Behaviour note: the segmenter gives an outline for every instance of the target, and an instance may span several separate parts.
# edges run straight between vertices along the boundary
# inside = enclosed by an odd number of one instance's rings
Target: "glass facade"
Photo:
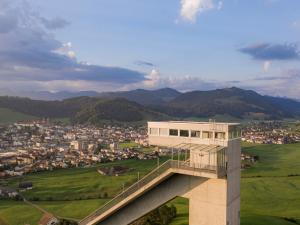
[[[189,137],[189,130],[180,130],[180,136],[183,137]]]
[[[149,135],[158,136],[164,136],[166,137],[171,136],[186,137],[203,139],[218,140],[223,140],[239,138],[241,137],[241,127],[236,125],[230,125],[232,126],[228,126],[228,131],[227,133],[227,129],[222,128],[218,129],[214,129],[196,130],[185,129],[165,128],[149,128]]]
[[[178,130],[176,129],[170,129],[169,131],[169,135],[172,136],[178,136]]]
[[[202,131],[196,131],[192,130],[191,133],[191,137],[200,138],[201,132]]]
[[[226,133],[224,132],[215,132],[215,139],[225,139],[226,137]]]
[[[241,136],[241,127],[237,126],[230,126],[229,129],[228,133],[229,137],[229,139],[240,138]]]

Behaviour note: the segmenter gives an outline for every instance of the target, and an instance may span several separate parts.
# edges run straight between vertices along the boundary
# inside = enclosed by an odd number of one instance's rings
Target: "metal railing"
[[[154,179],[158,177],[170,169],[181,169],[189,171],[200,172],[207,172],[217,174],[218,170],[218,166],[207,165],[200,167],[202,168],[191,166],[189,162],[189,161],[168,160],[158,167],[149,173],[141,179],[135,183],[102,206],[102,207],[95,211],[90,215],[79,222],[80,225],[84,225],[90,222],[116,205],[131,195],[145,187],[148,184]]]

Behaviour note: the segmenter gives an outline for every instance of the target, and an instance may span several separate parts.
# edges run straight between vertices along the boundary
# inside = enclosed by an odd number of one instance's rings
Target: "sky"
[[[262,94],[300,99],[300,27],[299,0],[146,0],[53,0],[49,1],[27,0],[0,0],[0,92],[21,91],[82,91],[93,90],[99,92],[138,89],[136,88],[154,89],[169,87],[182,91],[207,90],[236,86],[241,88],[254,90]]]

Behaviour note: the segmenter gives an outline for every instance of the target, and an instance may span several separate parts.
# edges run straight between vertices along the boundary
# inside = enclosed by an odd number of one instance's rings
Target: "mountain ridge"
[[[173,89],[167,88],[155,90],[149,90],[139,89],[131,91],[117,92],[107,92],[103,93],[98,96],[82,96],[60,100],[51,101],[33,100],[29,98],[11,97],[4,96],[0,98],[0,108],[5,108],[33,116],[54,118],[63,117],[71,118],[72,121],[78,123],[97,123],[97,121],[106,120],[125,122],[168,119],[170,118],[183,119],[193,117],[200,118],[209,118],[218,115],[227,115],[241,119],[247,118],[260,119],[276,119],[300,117],[300,102],[291,99],[261,95],[254,91],[233,87],[206,91],[194,91],[182,93]]]

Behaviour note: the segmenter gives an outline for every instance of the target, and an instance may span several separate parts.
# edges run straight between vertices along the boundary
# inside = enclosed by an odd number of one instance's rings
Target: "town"
[[[80,125],[66,126],[51,123],[47,121],[33,121],[35,122],[17,123],[1,127],[0,140],[0,177],[15,176],[20,176],[26,173],[45,170],[52,170],[58,168],[84,167],[103,162],[109,162],[117,160],[122,160],[134,158],[143,159],[155,158],[156,156],[154,152],[143,153],[143,147],[148,147],[146,127],[136,127],[106,126],[100,127],[84,126]],[[130,143],[121,146],[119,143]]]
[[[150,159],[154,159],[159,156],[172,154],[170,149],[155,149],[149,146],[146,126],[135,126],[104,125],[100,127],[83,125],[67,125],[57,122],[51,122],[48,120],[39,120],[30,122],[20,122],[0,127],[0,177],[21,176],[28,173],[46,170],[51,170],[63,168],[80,167],[88,167],[100,163],[110,162],[118,160],[135,159],[143,160]],[[300,142],[300,134],[289,127],[284,126],[281,122],[272,121],[270,122],[253,122],[249,123],[243,128],[242,137],[242,141],[261,144],[283,144]],[[258,160],[255,155],[250,155],[242,154],[243,165],[249,166],[249,161],[254,162]]]
[[[299,123],[295,123],[287,125],[282,122],[278,121],[267,121],[263,122],[251,122],[246,125],[243,129],[242,137],[242,141],[251,143],[264,144],[287,144],[300,142],[300,136]]]

